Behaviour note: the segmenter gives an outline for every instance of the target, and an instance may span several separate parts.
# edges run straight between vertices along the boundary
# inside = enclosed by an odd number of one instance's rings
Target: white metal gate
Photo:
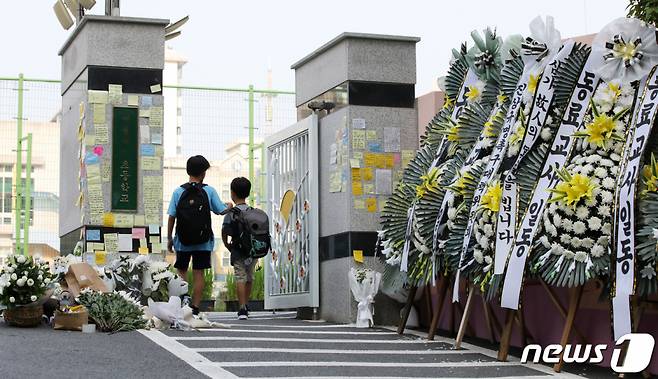
[[[266,139],[268,212],[271,221],[272,251],[265,259],[265,309],[275,309],[319,306],[319,275],[318,252],[319,246],[318,207],[318,120],[316,115],[311,115],[305,119]]]

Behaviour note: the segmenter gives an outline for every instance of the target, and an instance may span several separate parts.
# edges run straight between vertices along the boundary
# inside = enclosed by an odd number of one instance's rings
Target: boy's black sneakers
[[[248,318],[248,310],[245,308],[247,307],[242,307],[238,312],[238,319],[243,320],[249,319]]]

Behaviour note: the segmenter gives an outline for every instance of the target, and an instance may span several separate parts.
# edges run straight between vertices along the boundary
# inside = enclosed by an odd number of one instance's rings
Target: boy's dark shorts
[[[211,251],[176,251],[176,261],[174,265],[175,268],[183,270],[187,270],[189,267],[190,259],[192,259],[192,266],[193,270],[200,270],[207,269],[211,268]]]

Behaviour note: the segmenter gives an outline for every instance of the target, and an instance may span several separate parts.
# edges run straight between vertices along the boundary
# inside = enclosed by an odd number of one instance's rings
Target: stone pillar
[[[416,75],[415,46],[420,39],[411,37],[348,33],[343,33],[293,65],[296,77],[296,102],[299,120],[305,117],[312,111],[307,107],[310,101],[328,101],[336,104],[329,114],[325,111],[319,111],[320,235],[320,315],[323,319],[338,322],[354,322],[356,318],[356,304],[353,299],[348,285],[348,270],[354,266],[383,270],[380,260],[374,256],[381,208],[400,178],[405,161],[411,158],[418,147],[417,114],[414,108]],[[381,324],[395,324],[399,308],[396,303],[381,294],[375,301],[375,322]],[[362,254],[365,263],[357,262]]]
[[[164,29],[169,20],[86,15],[58,53],[62,58],[62,109],[60,143],[60,233],[62,254],[71,253],[77,241],[83,240],[89,263],[103,264],[107,254],[161,252],[159,238],[162,221],[162,71],[164,67]],[[125,234],[131,234],[129,242]]]

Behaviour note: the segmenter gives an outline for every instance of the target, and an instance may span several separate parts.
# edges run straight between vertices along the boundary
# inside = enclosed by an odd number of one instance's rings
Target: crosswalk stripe
[[[284,348],[189,348],[200,353],[213,352],[225,352],[229,353],[238,352],[261,352],[265,353],[269,352],[280,353],[298,353],[302,354],[306,353],[317,354],[347,354],[351,355],[358,354],[370,354],[374,355],[387,354],[414,355],[449,355],[469,353],[474,353],[467,350],[360,350],[318,349],[306,349]]]
[[[313,334],[336,335],[387,335],[391,336],[396,335],[396,333],[385,331],[378,332],[378,331],[367,332],[363,331],[355,331],[351,332],[343,331],[328,331],[320,330],[316,331],[310,330],[265,330],[257,329],[259,330],[249,329],[222,329],[220,328],[216,329],[200,329],[201,332],[226,332],[230,333],[234,332],[245,333],[259,333],[257,334],[266,333],[279,333],[302,334]]]
[[[460,367],[507,367],[522,366],[522,364],[517,364],[506,362],[489,362],[485,361],[465,362],[447,362],[425,363],[382,362],[353,362],[349,361],[343,362],[324,362],[302,361],[274,361],[268,362],[264,361],[260,362],[251,361],[249,362],[213,362],[213,364],[222,367],[392,367],[401,368],[399,367],[412,368],[431,367],[436,368],[449,367],[447,368]]]
[[[170,337],[180,341],[188,341],[192,340],[205,341],[211,341],[215,340],[220,341],[234,340],[243,341],[269,341],[298,342],[330,343],[360,343],[365,344],[370,343],[405,344],[416,344],[420,343],[425,344],[439,344],[439,342],[416,339],[412,340],[379,340],[357,339],[320,339],[298,338],[278,338],[256,337],[242,337],[220,336],[185,336],[181,337],[175,336]]]

